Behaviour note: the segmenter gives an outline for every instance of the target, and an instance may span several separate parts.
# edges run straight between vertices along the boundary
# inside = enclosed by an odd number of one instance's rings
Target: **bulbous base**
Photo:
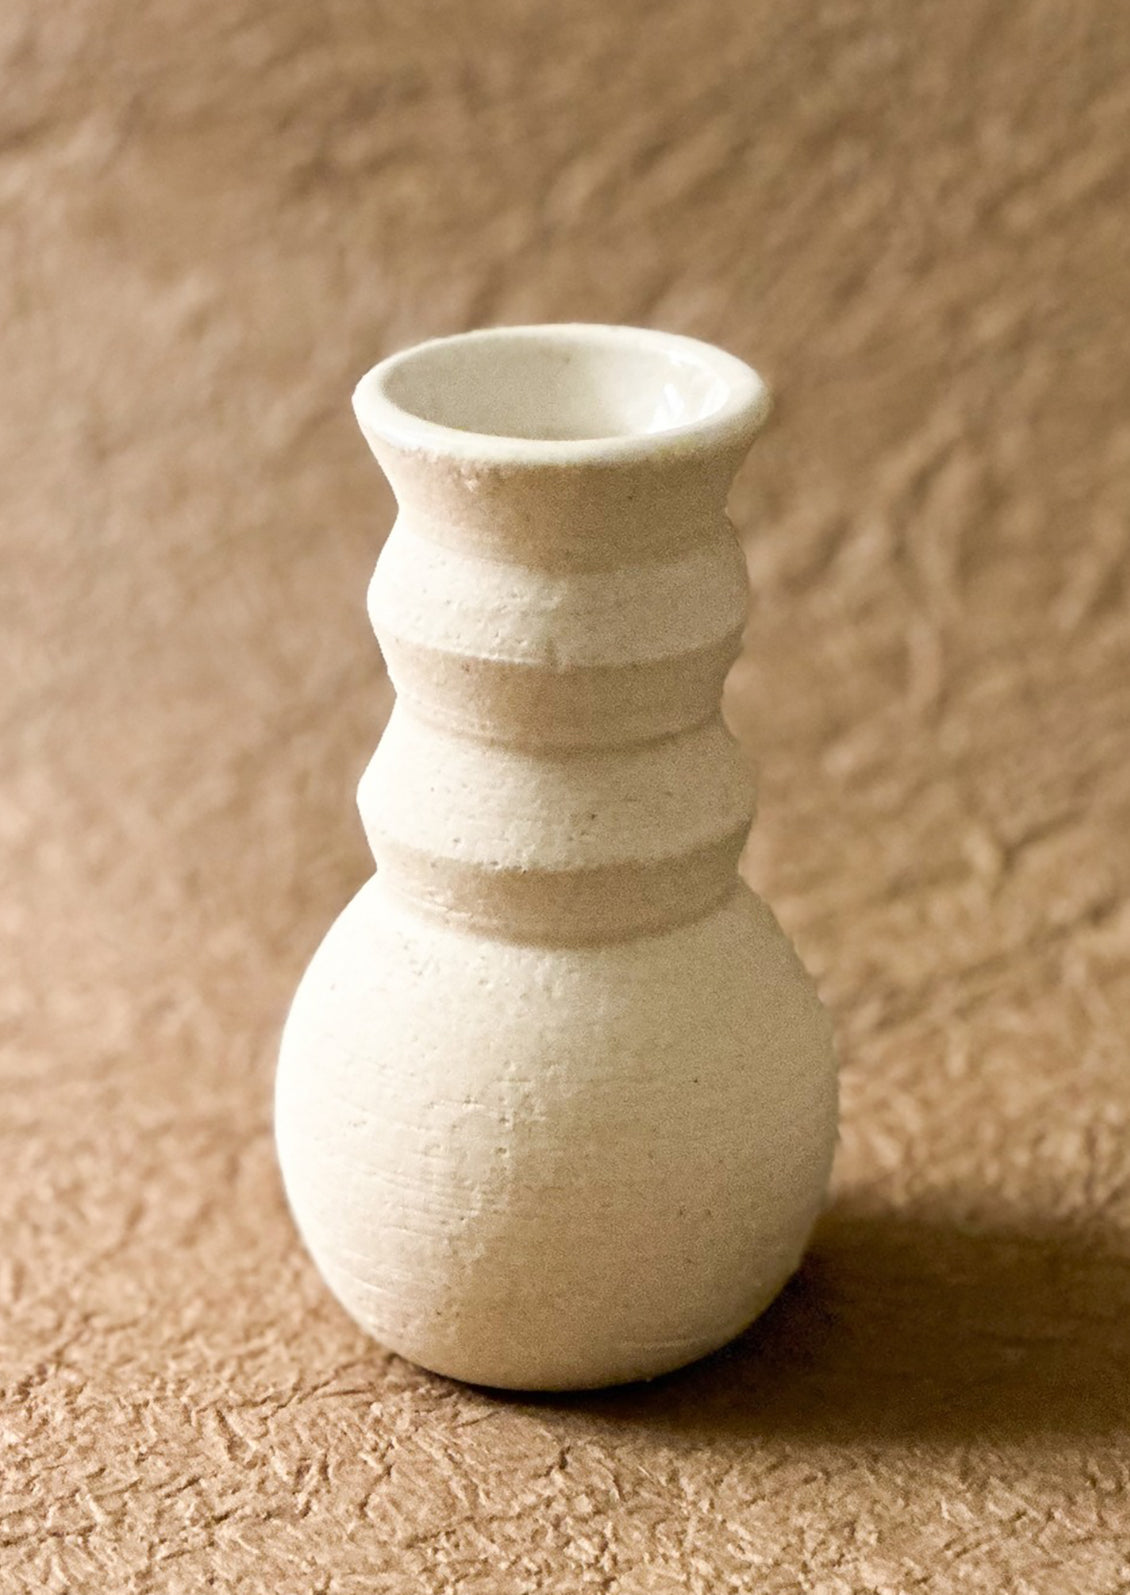
[[[727,1342],[763,1310],[795,1269],[822,1201],[834,1145],[837,1097],[830,1027],[811,982],[767,906],[743,887],[709,916],[663,934],[587,947],[530,946],[483,938],[419,915],[372,879],[341,915],[315,956],[298,990],[284,1034],[277,1085],[277,1139],[287,1192],[300,1229],[328,1284],[355,1319],[385,1346],[436,1372],[489,1387],[563,1390],[652,1378],[694,1360]]]

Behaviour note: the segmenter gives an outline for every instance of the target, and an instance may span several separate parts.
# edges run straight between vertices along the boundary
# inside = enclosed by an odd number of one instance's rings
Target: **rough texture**
[[[2,195],[3,788],[3,1485],[0,1588],[6,1591],[518,1592],[1114,1592],[1129,1585],[1130,1255],[1130,783],[1125,266],[1130,17],[1107,0],[807,5],[394,5],[14,3],[3,14]],[[352,794],[389,706],[362,599],[390,510],[347,408],[352,380],[391,347],[477,323],[560,318],[643,321],[717,340],[762,367],[779,393],[778,415],[737,487],[757,601],[747,649],[730,682],[731,718],[762,767],[761,816],[747,862],[818,976],[839,1023],[846,1111],[834,1202],[804,1272],[753,1335],[688,1375],[595,1399],[508,1401],[430,1379],[375,1351],[327,1299],[281,1202],[268,1121],[277,1030],[302,964],[369,866]]]
[[[276,1141],[285,1191],[298,1228],[332,1293],[376,1342],[428,1371],[500,1391],[580,1391],[656,1379],[720,1349],[752,1324],[795,1274],[825,1203],[837,1140],[837,1067],[830,1016],[772,913],[738,876],[754,812],[746,759],[720,714],[726,675],[741,650],[749,596],[745,559],[724,511],[734,475],[767,416],[765,385],[749,367],[704,342],[637,328],[543,324],[430,340],[375,366],[354,393],[355,412],[399,507],[370,585],[367,605],[397,699],[357,798],[377,871],[328,929],[293,998],[280,1045],[275,1104]],[[654,430],[665,413],[689,424]]]

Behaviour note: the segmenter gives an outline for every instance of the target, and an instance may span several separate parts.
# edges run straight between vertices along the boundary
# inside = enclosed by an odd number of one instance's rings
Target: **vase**
[[[433,341],[387,359],[362,378],[353,402],[363,432],[393,488],[400,510],[369,589],[370,613],[398,700],[359,790],[359,808],[378,870],[333,925],[302,979],[284,1031],[277,1085],[277,1145],[292,1213],[325,1281],[351,1315],[384,1346],[437,1373],[493,1387],[567,1390],[655,1377],[723,1345],[759,1315],[796,1267],[823,1198],[836,1131],[836,1084],[830,1025],[808,976],[768,907],[742,883],[736,866],[753,814],[745,761],[720,717],[722,683],[738,649],[748,607],[745,565],[724,508],[732,479],[768,411],[766,387],[745,363],[696,340],[632,328],[557,325],[489,330]]]

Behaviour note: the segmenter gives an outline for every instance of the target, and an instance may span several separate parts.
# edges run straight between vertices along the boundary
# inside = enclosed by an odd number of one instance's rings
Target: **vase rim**
[[[363,376],[352,397],[355,413],[368,440],[401,449],[498,466],[606,465],[748,447],[770,413],[770,393],[761,376],[741,359],[698,339],[651,329],[595,323],[550,323],[487,328],[424,341],[382,360]]]

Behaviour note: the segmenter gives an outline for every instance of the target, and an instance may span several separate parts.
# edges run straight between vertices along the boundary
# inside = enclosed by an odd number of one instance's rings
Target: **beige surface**
[[[605,1591],[1114,1591],[1128,1587],[1130,796],[1126,265],[1130,18],[1109,0],[966,4],[457,6],[100,4],[14,2],[3,13],[3,618],[3,1364],[1,1589],[15,1591]],[[351,794],[389,707],[362,595],[390,510],[347,408],[351,380],[393,346],[475,323],[560,317],[642,321],[719,340],[766,369],[782,402],[736,494],[758,600],[748,650],[732,681],[733,720],[763,764],[762,815],[749,861],[834,1005],[844,1057],[844,1128],[834,1207],[803,1274],[758,1331],[708,1365],[655,1387],[568,1401],[501,1400],[422,1376],[369,1346],[321,1290],[283,1209],[268,1123],[276,1035],[302,963],[368,866]]]

